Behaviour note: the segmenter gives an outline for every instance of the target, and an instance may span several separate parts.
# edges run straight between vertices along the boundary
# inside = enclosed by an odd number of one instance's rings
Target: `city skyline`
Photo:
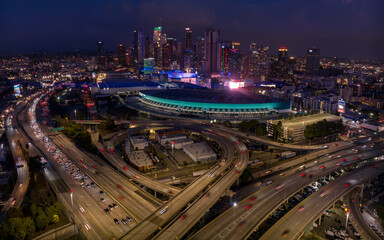
[[[186,27],[192,28],[192,41],[195,42],[197,37],[204,37],[204,32],[209,28],[214,28],[220,30],[220,40],[236,41],[241,43],[242,50],[247,50],[251,42],[269,45],[274,55],[279,47],[284,46],[288,48],[291,56],[305,56],[307,48],[320,48],[323,56],[338,56],[343,58],[376,59],[382,58],[384,51],[382,44],[384,36],[380,28],[384,21],[379,14],[384,4],[377,0],[364,1],[351,0],[306,2],[297,0],[288,2],[282,1],[261,1],[255,2],[241,1],[235,6],[229,2],[224,1],[196,2],[156,1],[148,1],[137,3],[130,1],[118,1],[90,4],[86,1],[79,3],[72,2],[58,3],[2,3],[0,30],[4,33],[0,37],[0,55],[8,55],[30,53],[71,51],[77,49],[84,51],[94,51],[94,42],[99,41],[104,41],[107,52],[116,52],[117,46],[121,43],[131,47],[133,31],[139,27],[143,29],[144,38],[148,37],[152,39],[154,27],[162,25],[167,37],[175,38],[179,41],[183,41]]]

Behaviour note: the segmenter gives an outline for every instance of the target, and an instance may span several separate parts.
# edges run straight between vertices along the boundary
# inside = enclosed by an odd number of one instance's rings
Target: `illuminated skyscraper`
[[[127,52],[126,45],[122,44],[119,44],[118,47],[118,63],[123,66],[126,66],[127,64]]]
[[[260,80],[263,76],[266,76],[268,69],[269,63],[268,59],[269,53],[269,48],[268,46],[258,45],[255,43],[251,43],[250,46],[250,51],[248,57],[248,74],[245,75],[247,76],[256,79]]]
[[[227,41],[225,41],[221,43],[220,56],[220,73],[225,76],[229,75],[228,74],[228,62],[230,46],[231,43]]]
[[[184,51],[192,50],[192,30],[189,28],[185,28],[184,46]]]
[[[205,72],[210,73],[219,73],[220,71],[220,48],[221,48],[219,40],[220,34],[219,30],[213,29],[208,29],[205,33],[205,64],[204,69],[205,67]]]
[[[159,27],[155,27],[154,30],[153,39],[153,43],[155,43],[160,42],[160,38],[162,30],[162,28],[160,25]]]
[[[144,52],[144,38],[143,33],[141,28],[138,28],[134,30],[133,41],[133,45],[132,43],[133,49],[133,53],[132,51],[133,57],[132,55],[133,59],[135,68],[139,68],[143,66]]]
[[[194,64],[196,69],[200,72],[204,71],[203,70],[203,64],[205,53],[205,43],[204,38],[200,37],[198,37],[197,39],[196,37],[195,54],[195,64]]]
[[[318,75],[320,66],[320,49],[314,48],[309,48],[308,50],[307,48],[306,59],[306,72],[312,75]]]
[[[163,70],[170,70],[171,62],[172,64],[173,54],[173,48],[171,44],[169,43],[165,43],[162,47],[162,61],[163,67],[162,65]]]
[[[232,41],[229,48],[228,61],[228,68],[229,74],[233,77],[239,78],[240,77],[241,69],[241,64],[242,56],[240,48],[240,42],[238,42]]]
[[[278,60],[281,62],[286,63],[288,58],[288,49],[285,47],[281,47],[278,51]]]
[[[102,41],[98,41],[96,45],[97,56],[99,57],[100,56],[104,56],[106,55],[105,46],[104,42]]]
[[[150,38],[148,37],[146,37],[145,42],[145,58],[153,57],[152,56],[152,52]]]
[[[96,49],[97,61],[98,65],[106,65],[106,56],[105,45],[103,41],[98,41],[96,45]]]

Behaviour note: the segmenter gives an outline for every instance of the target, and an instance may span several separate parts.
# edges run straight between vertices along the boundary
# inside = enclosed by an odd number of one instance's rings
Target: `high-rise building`
[[[152,53],[151,46],[150,38],[148,37],[146,37],[145,42],[145,58],[147,58],[152,57]]]
[[[195,64],[194,62],[195,69],[196,69],[200,72],[204,71],[203,70],[203,64],[205,53],[205,43],[204,38],[200,37],[198,37],[196,38],[195,51]]]
[[[247,66],[248,71],[246,75],[248,77],[253,78],[259,80],[263,78],[267,74],[268,70],[269,63],[268,59],[269,53],[269,48],[268,46],[258,45],[255,43],[251,43],[250,46],[250,51],[248,57],[248,68]]]
[[[127,64],[127,52],[126,45],[122,44],[119,44],[118,47],[118,64],[123,65],[121,66],[126,66]]]
[[[132,43],[133,49],[133,56],[134,66],[135,68],[139,68],[143,66],[144,52],[144,38],[143,33],[141,28],[138,28],[134,30],[133,39],[133,45]]]
[[[106,64],[106,56],[105,45],[103,41],[98,41],[96,44],[96,49],[97,61],[98,65],[102,65],[105,66]]]
[[[281,62],[286,63],[286,62],[288,58],[288,49],[285,47],[281,47],[278,51],[278,60]]]
[[[106,55],[105,46],[104,42],[102,41],[98,41],[96,45],[97,56],[104,56]]]
[[[205,72],[210,73],[219,73],[220,71],[220,48],[221,48],[219,40],[220,34],[219,30],[213,29],[208,29],[205,33],[205,64],[204,69],[205,67]]]
[[[306,59],[306,72],[312,75],[318,75],[320,66],[320,49],[316,48],[309,48],[308,50],[307,48]]]
[[[167,42],[162,47],[162,61],[163,67],[162,65],[163,70],[170,70],[171,62],[172,64],[173,54],[173,48],[171,44]]]
[[[192,50],[192,30],[189,28],[185,28],[184,46],[184,51]]]
[[[220,71],[221,75],[228,76],[228,62],[230,47],[230,42],[226,41],[222,41],[224,42],[221,42],[220,56]]]
[[[238,42],[232,41],[229,48],[228,59],[228,67],[229,75],[233,77],[240,78],[242,56],[240,48],[240,42]]]
[[[153,43],[161,42],[160,41],[160,37],[162,32],[162,28],[160,25],[159,27],[155,27],[154,29],[153,38]]]

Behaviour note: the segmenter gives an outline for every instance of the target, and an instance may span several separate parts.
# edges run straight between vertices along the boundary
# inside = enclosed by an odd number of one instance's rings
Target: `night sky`
[[[167,36],[182,40],[184,27],[192,27],[193,37],[203,36],[206,28],[218,28],[221,32],[221,40],[235,40],[241,42],[243,50],[247,50],[250,42],[270,45],[273,55],[279,46],[286,46],[289,50],[289,54],[295,56],[303,56],[307,47],[320,47],[322,56],[335,56],[351,58],[384,58],[384,0],[224,0],[148,0],[136,1],[122,0],[118,1],[82,0],[47,1],[35,0],[0,0],[0,55],[46,52],[71,51],[75,48],[86,51],[95,50],[96,41],[104,40],[108,51],[116,51],[118,43],[131,44],[134,27],[143,27],[144,35],[152,38],[152,31],[154,26],[160,25],[160,18],[163,18],[163,26]]]

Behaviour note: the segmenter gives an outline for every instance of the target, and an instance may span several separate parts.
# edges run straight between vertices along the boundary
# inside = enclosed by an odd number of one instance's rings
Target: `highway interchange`
[[[98,156],[86,153],[80,149],[61,133],[53,132],[43,123],[51,121],[49,115],[44,112],[48,109],[40,103],[46,101],[47,94],[40,101],[32,99],[18,104],[7,118],[6,130],[14,158],[21,156],[21,150],[11,144],[18,140],[24,145],[30,141],[30,147],[48,160],[44,174],[66,209],[77,224],[79,230],[89,239],[181,239],[237,180],[248,164],[248,152],[241,138],[247,138],[263,142],[264,140],[220,126],[211,126],[200,121],[144,121],[135,123],[137,131],[147,128],[170,126],[177,126],[197,132],[216,141],[223,150],[223,156],[215,166],[181,190],[175,187],[157,181],[131,168],[117,154],[110,151],[112,147],[103,145],[97,141],[98,136],[96,131],[92,133],[92,139],[102,155],[111,166]],[[264,184],[252,187],[248,196],[192,236],[191,239],[245,239],[281,205],[303,188],[320,178],[355,163],[381,156],[384,145],[376,135],[371,142],[366,139],[354,144],[344,143],[339,146],[330,144],[328,149],[318,146],[283,145],[272,142],[266,143],[281,148],[315,150],[319,151],[296,158],[292,163],[286,163],[275,169],[279,174],[260,173],[264,178]],[[280,239],[286,232],[285,239],[296,239],[334,200],[333,194],[338,198],[370,176],[374,176],[383,172],[382,163],[377,163],[375,167],[368,167],[355,170],[333,181],[305,199],[285,215],[264,234],[263,239]],[[19,190],[15,189],[11,196],[16,199],[15,206],[20,204],[27,188],[29,179],[27,165],[18,169],[18,183],[22,183]],[[170,198],[164,202],[144,190],[141,185]],[[79,182],[79,178],[74,178],[71,171],[78,170],[81,176],[86,175],[83,187]],[[112,146],[117,138],[124,137],[125,131],[111,135]],[[62,161],[57,160],[58,155],[73,165],[66,169]],[[104,210],[113,202],[118,206],[108,213]],[[321,191],[334,192],[320,198]],[[305,161],[305,168],[298,172],[298,166]],[[121,219],[133,219],[126,224],[122,224]],[[342,187],[346,182],[352,183],[349,188]],[[296,225],[290,225],[285,221],[296,221]],[[375,147],[370,145],[372,141],[377,141]],[[296,210],[305,205],[301,213]],[[114,219],[120,220],[120,224],[115,224]],[[358,149],[359,153],[354,153],[351,149]],[[100,195],[101,190],[105,195]]]

